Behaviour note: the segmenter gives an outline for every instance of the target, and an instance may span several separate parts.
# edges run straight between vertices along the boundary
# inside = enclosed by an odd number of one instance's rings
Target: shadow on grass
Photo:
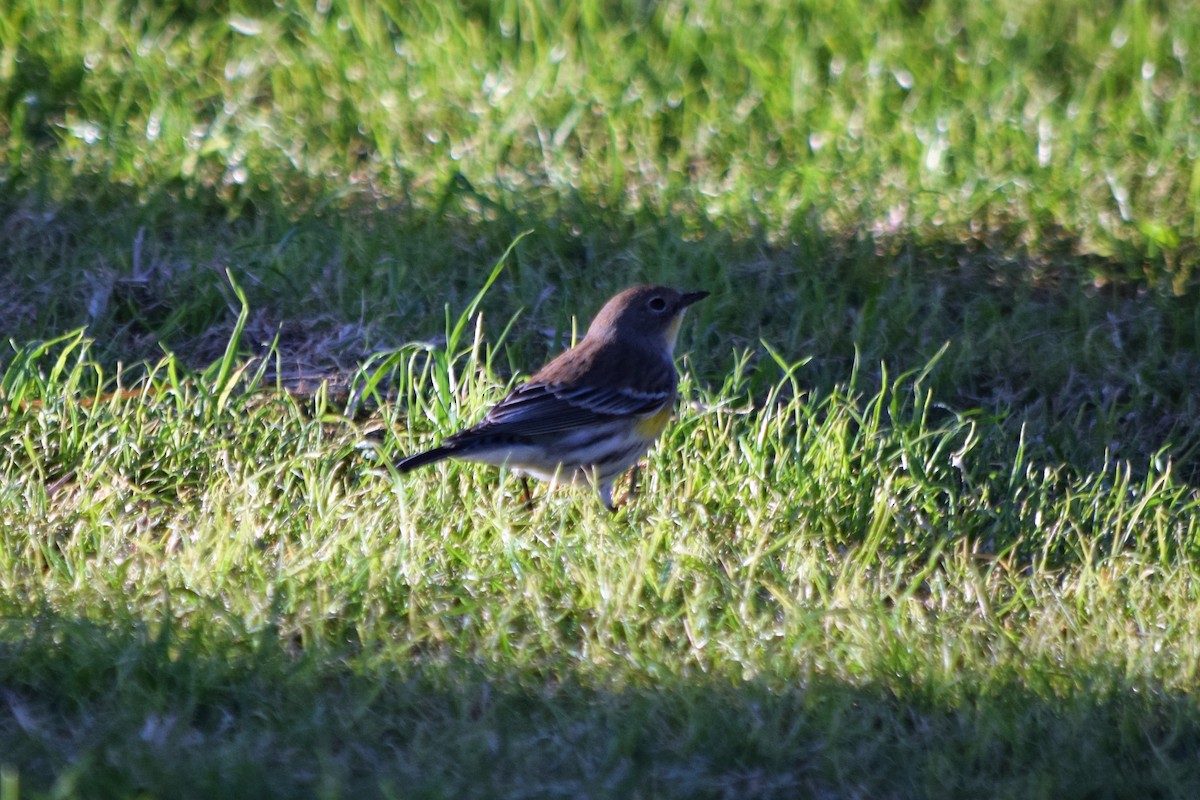
[[[449,657],[416,661],[382,652],[293,653],[270,628],[246,639],[175,627],[151,633],[144,623],[102,624],[44,614],[35,619],[7,618],[0,629],[0,673],[5,711],[0,717],[0,762],[31,796],[298,797],[748,797],[1194,797],[1200,790],[1200,711],[1192,699],[1147,682],[1129,683],[1111,665],[1057,665],[1056,690],[1015,680],[958,675],[950,685],[875,676],[854,685],[820,676],[792,680],[770,675],[748,680],[716,674],[642,682],[571,664],[515,669]]]
[[[200,368],[221,357],[239,309],[224,277],[226,268],[247,292],[253,311],[244,340],[248,354],[261,352],[279,334],[281,362],[312,376],[348,373],[372,352],[440,336],[447,307],[456,314],[478,289],[492,264],[519,232],[530,229],[483,308],[491,335],[520,313],[510,344],[513,367],[528,372],[561,345],[576,318],[581,327],[610,293],[631,282],[651,280],[711,290],[714,296],[692,311],[681,343],[690,367],[701,381],[719,384],[740,352],[763,353],[764,340],[787,359],[813,358],[799,373],[802,382],[820,394],[855,377],[855,389],[869,397],[888,374],[923,367],[946,343],[950,345],[924,384],[938,403],[956,411],[982,410],[998,420],[995,434],[1016,442],[1023,426],[1032,455],[1087,471],[1109,459],[1128,460],[1136,472],[1156,458],[1173,458],[1178,476],[1200,483],[1200,313],[1193,301],[1147,285],[1145,257],[1130,252],[1122,259],[1079,255],[1083,245],[1068,238],[1021,245],[1021,230],[995,230],[984,238],[957,242],[927,231],[827,232],[808,224],[768,237],[747,224],[695,223],[646,209],[622,215],[576,195],[533,191],[496,200],[456,176],[425,206],[411,201],[408,186],[394,190],[394,202],[363,195],[332,206],[313,201],[300,208],[260,198],[234,216],[215,192],[187,198],[167,188],[147,198],[119,186],[79,184],[72,200],[53,204],[28,196],[0,200],[0,250],[10,254],[10,270],[0,277],[1,333],[20,342],[47,338],[84,325],[109,364],[156,360],[165,346]],[[772,360],[763,359],[750,388],[760,391],[779,376]]]

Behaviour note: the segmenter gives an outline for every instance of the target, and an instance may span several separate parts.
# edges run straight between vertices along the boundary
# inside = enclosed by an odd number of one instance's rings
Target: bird
[[[578,344],[558,355],[492,407],[478,423],[448,437],[431,449],[401,458],[393,465],[401,474],[448,458],[505,466],[520,474],[552,483],[591,483],[609,512],[617,511],[612,498],[613,484],[651,448],[671,419],[679,380],[672,354],[685,309],[710,294],[706,291],[685,292],[663,286],[636,285],[619,292],[605,303]]]

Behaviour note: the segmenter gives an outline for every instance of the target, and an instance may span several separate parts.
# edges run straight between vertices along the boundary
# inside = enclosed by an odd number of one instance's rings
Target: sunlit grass
[[[813,356],[803,380],[827,393],[859,363],[865,372],[918,369],[951,342],[929,382],[940,402],[1012,416],[1011,436],[1026,422],[1067,461],[1099,465],[1106,452],[1142,464],[1163,447],[1192,471],[1197,445],[1200,321],[1194,301],[1197,72],[1187,67],[1200,47],[1190,5],[873,3],[844,8],[801,4],[510,4],[343,3],[221,10],[18,2],[0,12],[5,82],[0,80],[0,243],[8,269],[0,273],[0,315],[7,333],[23,343],[87,326],[103,363],[155,361],[166,348],[197,368],[220,358],[239,306],[224,276],[231,274],[257,309],[243,344],[260,349],[278,334],[289,358],[348,371],[377,352],[439,335],[445,303],[462,308],[515,235],[530,230],[487,308],[489,324],[521,315],[501,355],[510,373],[541,360],[616,290],[645,279],[710,290],[715,297],[693,315],[694,367],[705,382],[718,381],[732,351],[758,350],[763,338],[792,360]]]
[[[95,780],[109,796],[131,792],[269,794],[400,790],[414,781],[424,795],[518,796],[586,785],[606,796],[768,796],[815,790],[920,796],[932,786],[1010,794],[1145,787],[1182,797],[1198,786],[1189,744],[1200,734],[1192,694],[1198,661],[1197,496],[1160,462],[1137,478],[1120,462],[1083,474],[1052,463],[1043,447],[1006,438],[994,419],[932,406],[921,373],[898,376],[873,395],[846,384],[823,396],[803,392],[795,376],[802,364],[761,364],[768,395],[751,399],[747,361],[736,358],[724,385],[707,391],[685,379],[680,417],[651,456],[635,503],[610,516],[587,490],[543,492],[531,511],[517,499],[518,487],[495,469],[449,462],[401,479],[378,458],[428,440],[442,400],[468,419],[503,388],[487,367],[487,342],[465,342],[450,354],[418,348],[397,352],[390,368],[401,403],[357,424],[335,407],[279,394],[228,362],[194,375],[168,357],[130,392],[110,396],[85,342],[75,336],[12,360],[2,383],[9,398],[0,435],[4,456],[0,585],[4,608],[2,678],[14,717],[3,731],[5,759],[29,785],[72,793]],[[364,450],[364,432],[381,424],[394,435]]]
[[[491,220],[525,207],[588,231],[597,206],[648,220],[671,214],[691,230],[763,231],[782,242],[808,228],[979,241],[1004,246],[1022,242],[1128,259],[1126,277],[1188,280],[1197,232],[1194,123],[1199,86],[1192,62],[1200,48],[1196,11],[1186,4],[1102,3],[641,3],[382,3],[350,2],[219,10],[131,4],[14,2],[1,12],[5,83],[0,98],[9,133],[0,149],[5,186],[61,194],[79,179],[100,196],[126,187],[141,200],[177,192],[234,214],[286,204],[312,209],[355,195],[372,205],[469,210]]]

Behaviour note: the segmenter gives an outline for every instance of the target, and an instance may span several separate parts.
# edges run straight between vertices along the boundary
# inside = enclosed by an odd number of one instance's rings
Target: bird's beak
[[[696,291],[682,294],[679,301],[678,308],[681,310],[700,300],[706,298],[710,293],[706,291]]]

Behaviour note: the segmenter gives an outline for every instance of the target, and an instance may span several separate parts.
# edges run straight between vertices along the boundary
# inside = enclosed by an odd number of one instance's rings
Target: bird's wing
[[[650,414],[660,409],[673,398],[674,387],[643,391],[626,388],[572,387],[530,381],[520,386],[489,411],[479,424],[451,438],[471,438],[480,434],[497,435],[531,436],[558,432],[623,416]]]

